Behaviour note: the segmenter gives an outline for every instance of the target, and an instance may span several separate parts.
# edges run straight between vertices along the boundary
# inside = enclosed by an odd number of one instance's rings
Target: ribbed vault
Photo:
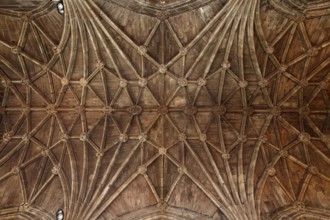
[[[55,3],[49,1],[30,11],[0,9],[0,39],[1,117],[0,132],[2,137],[0,147],[0,219],[52,219],[59,208],[63,209],[67,219],[230,219],[234,220],[277,219],[330,219],[330,177],[328,172],[330,161],[330,13],[330,4],[326,1],[280,0],[146,1],[66,0],[64,17],[57,13]]]

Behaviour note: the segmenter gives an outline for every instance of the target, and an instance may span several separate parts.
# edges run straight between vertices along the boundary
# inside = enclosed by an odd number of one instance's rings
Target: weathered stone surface
[[[328,1],[280,0],[257,1],[197,0],[141,0],[131,1],[125,0],[65,1],[65,16],[58,14],[55,1],[5,0],[0,3],[0,219],[51,219],[55,210],[64,209],[65,219],[215,219],[219,220],[242,219],[248,220],[279,219],[330,218],[329,152],[330,148],[329,113],[330,21]]]

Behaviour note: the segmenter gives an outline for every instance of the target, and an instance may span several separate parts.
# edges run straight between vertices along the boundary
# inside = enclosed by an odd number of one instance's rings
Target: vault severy
[[[122,1],[118,0],[116,0],[112,2],[120,6],[127,8],[136,12],[143,13],[155,16],[155,15],[159,17],[163,14],[167,16],[178,14],[188,11],[196,9],[214,2],[214,0],[138,0],[132,1],[126,0]]]
[[[307,15],[302,19],[296,19],[278,8],[258,5],[258,1],[227,2],[215,1],[199,9],[176,15],[158,16],[142,15],[106,1],[66,2],[66,16],[64,20],[51,6],[22,19],[17,14],[3,13],[5,18],[17,23],[17,32],[2,34],[1,47],[3,54],[1,58],[2,96],[2,136],[0,162],[2,199],[0,205],[4,216],[27,219],[42,216],[47,220],[59,207],[64,209],[68,219],[117,219],[148,218],[261,219],[299,218],[313,216],[326,219],[329,215],[329,178],[326,171],[329,165],[329,77],[327,71],[329,64],[329,38],[325,23],[328,18],[321,9],[320,17]],[[63,36],[60,28],[49,28],[64,23]],[[189,29],[181,24],[185,22],[190,23]],[[246,16],[246,10],[257,17]]]
[[[18,11],[27,12],[25,11],[30,11],[37,8],[43,4],[45,4],[45,1],[39,0],[27,0],[23,1],[19,0],[4,0],[0,2],[0,8],[3,9],[8,9]]]

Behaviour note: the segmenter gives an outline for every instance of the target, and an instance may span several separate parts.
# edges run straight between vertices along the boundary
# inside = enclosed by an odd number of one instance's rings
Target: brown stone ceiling
[[[115,0],[111,2],[120,6],[124,7],[139,13],[147,14],[153,16],[161,17],[165,16],[166,17],[171,16],[202,7],[202,6],[210,4],[211,2],[215,2],[215,0],[137,0],[133,1],[129,0]]]
[[[42,4],[42,3],[45,4],[45,1],[41,0],[28,0],[24,1],[20,0],[1,0],[0,3],[0,8],[5,9],[9,9],[17,11],[30,11],[36,8]]]
[[[16,12],[0,7],[0,117],[0,219],[53,219],[58,208],[64,210],[66,219],[74,220],[79,219],[211,219],[226,220],[303,219],[330,219],[330,85],[330,6],[328,1],[280,0],[149,1],[66,0],[64,17],[57,13],[55,3],[50,2],[34,5],[33,11],[21,12],[19,1]]]

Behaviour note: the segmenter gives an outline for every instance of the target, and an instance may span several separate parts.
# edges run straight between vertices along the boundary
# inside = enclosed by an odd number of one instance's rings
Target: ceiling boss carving
[[[219,220],[310,219],[330,219],[330,129],[330,20],[328,1],[276,0],[210,0],[142,1],[72,0],[64,2],[64,17],[57,12],[56,2],[26,4],[33,10],[21,12],[19,0],[16,7],[0,7],[0,137],[0,219],[54,219],[58,210],[64,211],[64,219],[215,219]]]

